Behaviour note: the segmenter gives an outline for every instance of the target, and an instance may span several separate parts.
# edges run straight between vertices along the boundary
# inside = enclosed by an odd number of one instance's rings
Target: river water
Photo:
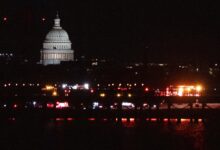
[[[90,121],[78,121],[70,119],[51,119],[42,121],[36,120],[19,120],[12,118],[0,122],[1,123],[0,134],[0,149],[3,150],[5,149],[10,150],[20,149],[37,150],[63,150],[67,149],[82,150],[139,150],[146,149],[159,150],[163,149],[174,150],[209,150],[213,149],[220,150],[220,124],[214,122],[204,123],[200,122],[196,123],[191,123],[188,121],[182,121],[180,124],[175,121],[167,122],[161,122],[159,123],[154,121],[134,122],[136,121],[117,123],[114,121],[100,121],[98,122],[91,119]]]

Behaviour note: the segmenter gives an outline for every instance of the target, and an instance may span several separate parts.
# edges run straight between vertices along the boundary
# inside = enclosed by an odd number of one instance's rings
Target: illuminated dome
[[[46,36],[43,44],[43,48],[41,51],[41,61],[40,59],[41,64],[46,65],[55,64],[59,64],[63,61],[73,61],[74,57],[74,52],[71,47],[71,42],[69,39],[68,33],[60,26],[60,19],[58,15],[58,13],[56,17],[54,20],[54,25],[53,27]]]
[[[66,31],[61,28],[62,29],[53,29],[46,35],[45,42],[70,42],[69,37]]]

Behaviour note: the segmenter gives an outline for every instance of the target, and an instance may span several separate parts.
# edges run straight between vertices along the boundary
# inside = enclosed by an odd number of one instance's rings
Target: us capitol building
[[[41,56],[40,60],[40,64],[47,65],[57,65],[61,63],[63,61],[73,61],[74,59],[74,52],[71,47],[71,43],[72,44],[67,33],[60,25],[60,19],[58,15],[58,13],[56,17],[54,20],[54,25],[53,27],[46,36],[43,45],[43,47],[40,52]]]

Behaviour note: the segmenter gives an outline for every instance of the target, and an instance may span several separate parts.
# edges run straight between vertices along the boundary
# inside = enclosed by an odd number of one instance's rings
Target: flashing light
[[[68,108],[69,107],[69,103],[67,102],[56,102],[56,108],[60,109],[64,108]]]
[[[143,103],[143,107],[147,107],[149,105],[147,103]]]
[[[42,18],[43,23],[46,19],[45,17],[42,17]]]
[[[94,90],[92,89],[89,91],[92,93],[94,93]]]
[[[130,99],[132,96],[132,94],[129,93],[128,96]]]
[[[102,98],[106,96],[106,94],[104,93],[100,93],[100,97],[102,97]]]
[[[145,92],[148,92],[149,90],[150,89],[146,87],[145,90]]]
[[[15,104],[14,103],[13,108],[17,108],[18,106],[19,105]]]
[[[65,89],[67,86],[67,84],[62,84],[62,88]]]
[[[72,89],[76,90],[77,88],[78,90],[78,85],[74,85],[73,87],[72,85]]]
[[[33,105],[35,106],[37,102],[35,101],[33,101]]]
[[[89,89],[89,85],[90,84],[86,83],[84,84],[84,88],[88,90]]]
[[[47,103],[47,108],[54,108],[54,104],[52,103]]]
[[[183,96],[184,89],[182,88],[184,87],[179,87],[178,92],[178,96]]]
[[[3,107],[6,108],[7,106],[8,105],[4,104]]]
[[[125,107],[130,107],[134,108],[135,107],[133,103],[129,102],[122,102],[122,106]]]
[[[97,108],[99,105],[99,103],[97,102],[93,102],[93,109]]]

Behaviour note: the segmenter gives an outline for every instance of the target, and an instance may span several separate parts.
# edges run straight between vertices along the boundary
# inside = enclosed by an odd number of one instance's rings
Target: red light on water
[[[56,121],[64,121],[64,118],[56,118]]]
[[[93,118],[88,118],[88,121],[95,121],[97,119]]]
[[[198,122],[202,122],[203,121],[200,117],[200,119],[198,119]]]
[[[73,121],[74,119],[69,117],[68,119],[67,117],[67,121]]]
[[[130,118],[130,122],[134,122],[135,120],[135,118]]]
[[[168,122],[170,120],[168,118],[164,118],[163,120],[164,122]]]
[[[170,122],[177,122],[177,119],[176,118],[172,118],[171,117]]]
[[[151,118],[151,122],[156,122],[157,120],[157,118]]]
[[[182,117],[181,122],[190,122],[190,119],[188,118],[183,118]]]
[[[121,118],[122,123],[123,122],[127,122],[127,118]]]
[[[104,123],[105,122],[109,120],[107,118],[103,118]]]

